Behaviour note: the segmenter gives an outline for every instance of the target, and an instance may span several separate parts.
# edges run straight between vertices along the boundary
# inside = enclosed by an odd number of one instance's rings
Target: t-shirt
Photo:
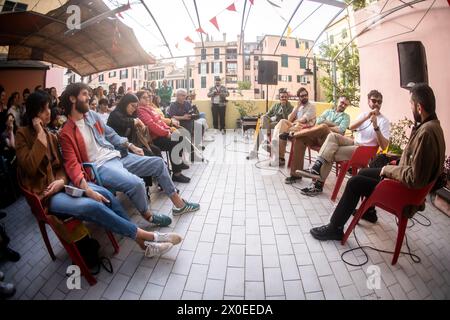
[[[359,145],[368,146],[377,146],[378,144],[377,140],[376,133],[369,118],[361,124],[357,131],[355,138],[355,144]],[[377,124],[384,138],[389,140],[390,136],[390,124],[388,119],[384,115],[380,114],[377,117]],[[358,116],[357,121],[367,116],[369,112],[364,112]]]
[[[300,118],[305,117],[307,121],[307,124],[312,126],[315,124],[316,118],[316,110],[315,105],[314,105],[309,102],[305,105],[303,105],[297,110],[296,120],[302,119]]]
[[[113,150],[100,146],[97,142],[91,128],[85,124],[85,119],[80,120],[76,121],[76,125],[80,131],[85,143],[87,153],[89,161],[95,163],[99,167],[108,161],[114,158],[122,156],[118,150]]]
[[[98,112],[99,117],[101,118],[105,125],[106,124],[107,124],[108,119],[110,114],[108,113],[100,113]]]
[[[213,97],[213,103],[215,104],[219,104],[220,102],[220,95],[217,95]],[[215,91],[220,92],[220,85],[218,88],[216,85],[215,90]]]

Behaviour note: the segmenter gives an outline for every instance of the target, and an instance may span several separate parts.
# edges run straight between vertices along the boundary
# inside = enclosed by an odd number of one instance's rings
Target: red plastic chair
[[[347,172],[351,167],[353,176],[357,174],[358,169],[367,167],[370,160],[376,155],[379,146],[358,146],[353,153],[351,159],[347,161],[341,161],[336,163],[340,168],[335,172],[339,172],[333,192],[331,198],[332,201],[335,201],[340,188]]]
[[[420,206],[424,204],[426,196],[431,190],[435,182],[433,182],[421,189],[412,189],[395,180],[385,179],[378,184],[371,195],[363,201],[356,213],[352,221],[347,229],[341,242],[344,245],[354,228],[369,207],[376,206],[385,210],[395,215],[398,219],[398,232],[392,264],[393,265],[397,263],[398,257],[400,252],[404,237],[408,220],[407,216],[402,213],[407,206]]]
[[[80,267],[81,272],[91,286],[96,284],[97,280],[93,276],[88,268],[75,243],[66,241],[60,233],[53,220],[49,216],[46,209],[44,209],[40,200],[37,195],[34,194],[25,189],[20,184],[20,187],[31,209],[31,210],[37,221],[45,244],[52,260],[57,260],[52,249],[47,233],[46,224],[50,225],[72,260],[76,264]],[[74,218],[70,218],[63,221],[65,229],[70,233],[76,229],[82,222]],[[106,231],[107,234],[114,248],[115,254],[119,253],[119,246],[111,231]]]

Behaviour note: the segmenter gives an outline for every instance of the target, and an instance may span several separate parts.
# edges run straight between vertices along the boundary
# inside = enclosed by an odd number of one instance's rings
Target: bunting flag
[[[269,4],[273,6],[281,9],[281,6],[280,6],[269,0],[266,0]]]
[[[217,17],[213,17],[213,18],[209,20],[217,29],[219,32],[220,30],[220,29],[218,25]]]
[[[289,38],[292,33],[292,28],[289,26],[288,25],[287,32],[287,38],[288,36]]]
[[[237,11],[234,3],[230,5],[225,9],[227,10],[236,12]]]
[[[197,32],[202,33],[206,35],[207,33],[200,27],[201,28],[197,28],[196,31]]]
[[[188,35],[187,38],[186,36],[184,40],[191,43],[195,43],[194,42]]]

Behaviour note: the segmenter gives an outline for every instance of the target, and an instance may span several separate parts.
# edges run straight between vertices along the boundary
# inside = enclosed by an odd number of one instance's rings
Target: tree
[[[319,67],[327,72],[327,76],[320,78],[320,82],[324,89],[328,102],[333,102],[333,89],[335,89],[337,96],[342,95],[347,96],[353,106],[359,106],[360,96],[360,77],[359,54],[358,50],[355,44],[351,43],[335,60],[336,70],[336,83],[333,84],[332,63],[319,60]],[[320,47],[321,57],[327,60],[333,60],[339,52],[343,49],[346,44],[342,43],[337,45],[322,44]]]
[[[238,81],[238,90],[247,90],[251,89],[251,83],[248,81]]]

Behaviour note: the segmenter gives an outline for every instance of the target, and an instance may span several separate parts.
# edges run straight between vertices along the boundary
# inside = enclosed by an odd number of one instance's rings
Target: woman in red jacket
[[[183,175],[181,171],[190,167],[181,161],[181,164],[175,164],[173,157],[172,150],[180,141],[170,139],[172,136],[172,128],[164,122],[159,114],[155,111],[153,109],[149,101],[149,94],[145,91],[141,91],[136,94],[140,100],[137,112],[138,117],[148,128],[153,140],[153,144],[155,145],[163,151],[169,151],[170,158],[173,173],[172,180],[176,182],[186,183],[190,182],[190,178]],[[178,155],[181,157],[177,160],[182,160],[182,151],[181,149]]]

